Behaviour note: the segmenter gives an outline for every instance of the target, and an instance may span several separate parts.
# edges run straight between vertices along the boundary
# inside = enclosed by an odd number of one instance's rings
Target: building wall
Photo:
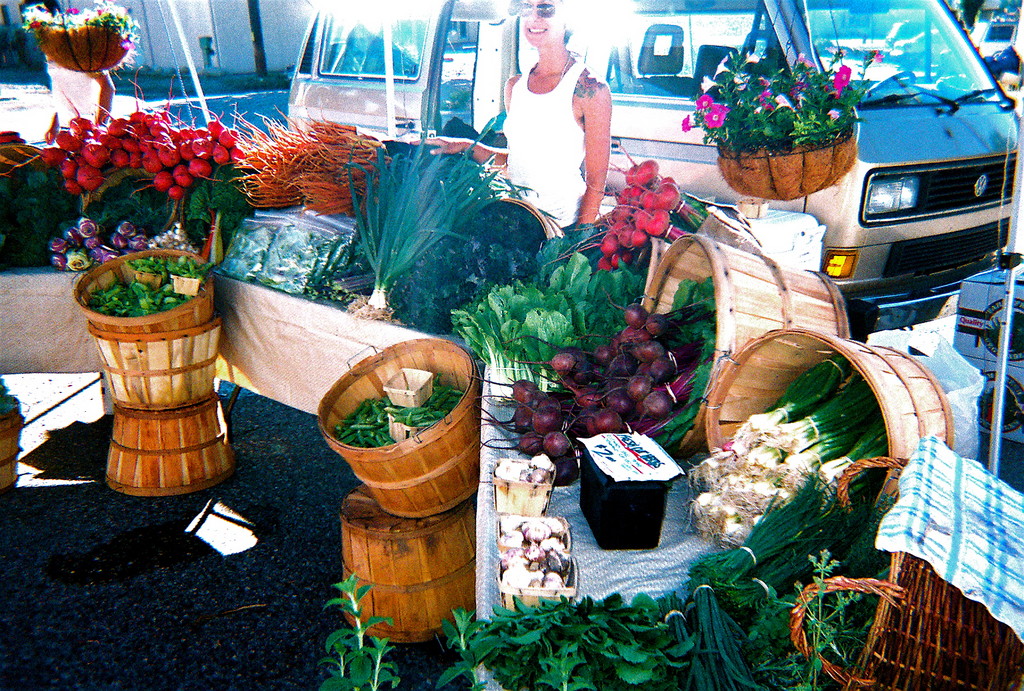
[[[119,4],[127,7],[140,26],[140,41],[134,62],[138,66],[164,70],[188,67],[185,55],[173,18],[172,5],[177,10],[188,49],[199,72],[252,73],[256,68],[249,12],[249,0],[120,0]],[[303,36],[314,11],[311,3],[293,0],[255,0],[261,19],[265,58],[268,72],[289,71],[296,61]],[[20,0],[0,0],[0,25],[7,16],[12,24],[20,21]],[[94,5],[93,0],[63,0],[62,5],[86,8]],[[202,49],[200,37],[208,37],[214,53],[207,56]]]

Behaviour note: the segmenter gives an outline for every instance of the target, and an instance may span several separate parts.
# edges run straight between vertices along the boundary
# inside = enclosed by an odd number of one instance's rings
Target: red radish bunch
[[[600,269],[609,270],[616,268],[622,263],[631,263],[641,249],[648,245],[651,236],[672,241],[685,233],[677,227],[673,218],[683,201],[682,194],[678,186],[672,178],[660,176],[657,161],[646,160],[630,168],[625,175],[627,186],[617,197],[618,204],[605,220],[607,228],[602,238],[600,246],[603,255],[597,264]]]
[[[206,128],[178,127],[173,124],[167,110],[147,112],[138,111],[125,118],[112,119],[106,126],[99,126],[85,118],[75,118],[56,135],[55,146],[43,149],[40,155],[47,164],[59,168],[65,179],[64,188],[73,195],[96,190],[117,169],[142,169],[151,179],[154,187],[176,201],[183,198],[196,179],[210,177],[215,166],[226,164],[242,157],[237,145],[237,134],[218,121],[211,121]]]

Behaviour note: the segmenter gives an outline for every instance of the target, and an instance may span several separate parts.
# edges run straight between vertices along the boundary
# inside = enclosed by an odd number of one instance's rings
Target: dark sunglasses
[[[545,19],[551,19],[556,13],[557,9],[556,5],[549,3],[542,3],[535,6],[529,2],[525,2],[518,0],[513,0],[509,7],[509,14],[513,16],[527,17],[535,11],[538,17]]]

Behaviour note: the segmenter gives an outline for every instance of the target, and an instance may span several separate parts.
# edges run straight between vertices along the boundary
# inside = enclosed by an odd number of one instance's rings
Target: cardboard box
[[[1020,443],[1024,443],[1024,379],[1018,375],[1008,373],[1006,383],[1006,389],[1004,401],[1004,414],[1002,428],[1004,440]],[[994,392],[993,384],[996,374],[995,370],[983,371],[986,381],[986,385],[979,402],[979,425],[981,433],[986,435],[991,433]]]
[[[1005,271],[995,270],[975,276],[961,283],[953,345],[956,350],[983,370],[995,370],[1005,301]],[[1018,380],[1024,381],[1024,283],[1018,282],[1014,303],[1014,312],[1008,364],[1011,372],[1015,372]]]

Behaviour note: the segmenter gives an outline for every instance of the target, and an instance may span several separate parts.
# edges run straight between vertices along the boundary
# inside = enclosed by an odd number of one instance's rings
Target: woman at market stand
[[[553,217],[562,228],[592,223],[596,220],[604,193],[610,153],[611,96],[607,85],[598,81],[578,56],[568,50],[569,22],[572,0],[513,0],[509,12],[520,17],[525,40],[538,51],[538,62],[528,73],[511,77],[505,87],[506,116],[504,128],[508,150],[501,151],[467,141],[440,138],[428,139],[426,143],[436,145],[435,153],[463,153],[472,145],[471,155],[481,164],[493,158],[495,165],[504,166],[510,182],[530,189],[525,199]]]

